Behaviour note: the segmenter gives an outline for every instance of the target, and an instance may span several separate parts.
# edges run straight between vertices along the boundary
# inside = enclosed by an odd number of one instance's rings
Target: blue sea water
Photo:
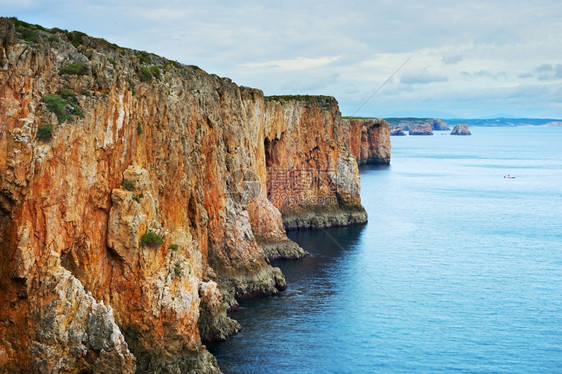
[[[225,373],[562,373],[562,128],[471,128],[472,137],[446,135],[393,137],[391,167],[361,169],[363,203],[369,214],[367,225],[326,230],[290,232],[290,237],[310,252],[311,256],[301,261],[279,263],[290,287],[281,296],[247,301],[232,316],[243,324],[243,331],[228,341],[209,347]],[[504,179],[505,174],[513,174],[516,179]]]

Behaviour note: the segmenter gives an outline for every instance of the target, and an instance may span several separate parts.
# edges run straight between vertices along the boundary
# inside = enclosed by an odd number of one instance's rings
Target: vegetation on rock
[[[134,191],[135,187],[134,182],[131,181],[127,179],[123,179],[122,184],[121,184],[123,188],[129,191]]]
[[[70,64],[65,66],[60,70],[59,74],[64,75],[87,75],[88,73],[88,67],[86,64],[82,63],[72,63]]]
[[[84,114],[78,105],[78,101],[75,94],[72,91],[64,89],[57,94],[46,95],[43,99],[49,111],[55,114],[60,124],[61,123],[74,121],[74,115],[84,119]]]
[[[40,127],[39,128],[36,135],[36,139],[41,140],[39,141],[47,142],[51,140],[53,131],[53,126],[51,125],[44,125]]]
[[[141,237],[140,244],[142,246],[156,247],[162,245],[163,241],[161,237],[153,232],[147,232]]]

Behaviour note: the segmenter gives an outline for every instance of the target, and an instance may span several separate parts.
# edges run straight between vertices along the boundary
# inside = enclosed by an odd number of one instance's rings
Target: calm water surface
[[[232,316],[243,324],[244,330],[229,341],[209,347],[225,373],[449,373],[562,373],[562,128],[471,128],[472,137],[457,137],[438,132],[432,137],[392,137],[392,166],[385,168],[366,168],[361,170],[363,203],[369,214],[368,225],[309,232],[291,232],[290,236],[312,255],[302,261],[279,263],[290,287],[282,296],[245,302]],[[516,179],[503,179],[504,174],[516,175]]]

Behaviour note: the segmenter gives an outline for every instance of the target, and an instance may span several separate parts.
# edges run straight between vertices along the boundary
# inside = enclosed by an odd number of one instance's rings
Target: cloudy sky
[[[205,1],[81,0],[72,1],[0,0],[0,15],[17,17],[27,22],[85,32],[125,47],[149,51],[183,63],[197,65],[209,72],[228,77],[241,85],[261,88],[266,95],[283,94],[319,94],[335,96],[339,101],[342,114],[381,117],[402,116],[468,117],[473,118],[505,116],[562,118],[562,3],[558,0],[473,0],[469,1],[413,0],[322,1],[288,0],[270,2],[265,0],[229,1],[209,0]]]

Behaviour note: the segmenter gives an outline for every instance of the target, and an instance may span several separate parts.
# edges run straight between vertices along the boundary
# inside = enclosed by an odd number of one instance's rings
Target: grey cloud
[[[535,70],[538,74],[537,78],[542,81],[549,80],[562,79],[562,64],[553,65],[549,64],[543,64],[536,68]]]
[[[406,72],[400,77],[400,82],[406,84],[427,84],[437,82],[443,82],[448,81],[448,77],[443,75],[435,74],[431,73],[426,70],[420,70],[422,71]]]
[[[518,76],[523,79],[536,77],[538,80],[543,81],[555,80],[562,79],[562,64],[555,64],[557,65],[549,64],[541,64],[532,71],[534,72],[523,73]]]
[[[454,55],[452,56],[443,56],[442,59],[443,64],[452,65],[459,63],[465,58],[461,55]]]

